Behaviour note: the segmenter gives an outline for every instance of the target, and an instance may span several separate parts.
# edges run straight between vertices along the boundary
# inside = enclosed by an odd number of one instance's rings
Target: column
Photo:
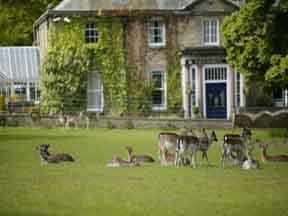
[[[30,82],[27,82],[26,85],[26,100],[29,101],[31,100],[30,93]]]

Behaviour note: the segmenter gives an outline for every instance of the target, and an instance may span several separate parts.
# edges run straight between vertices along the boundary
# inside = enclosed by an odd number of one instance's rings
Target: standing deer
[[[202,159],[205,158],[206,158],[208,165],[209,163],[207,152],[209,149],[211,145],[214,141],[217,142],[218,140],[215,132],[213,130],[212,132],[210,136],[211,137],[208,137],[205,131],[205,129],[202,129],[202,133],[199,137],[199,146],[198,150],[202,152]]]
[[[175,134],[177,133],[172,133],[165,132],[158,134],[158,148],[159,158],[161,165],[162,163],[166,164],[168,162],[166,156],[169,154],[175,154],[178,138],[179,140],[179,135]]]
[[[218,141],[216,134],[213,130],[209,138],[204,130],[206,129],[202,129],[201,136],[200,134],[199,138],[195,136],[181,136],[178,140],[178,142],[175,161],[175,165],[178,166],[183,164],[183,161],[186,161],[188,157],[194,168],[196,167],[196,157],[197,151],[201,151],[202,153],[202,158],[206,158],[207,161],[209,165],[209,162],[207,152],[209,148],[214,141]]]
[[[52,154],[52,155],[49,153],[48,148],[51,146],[48,144],[41,144],[35,149],[39,150],[40,157],[41,161],[42,164],[53,163],[58,163],[66,161],[70,162],[74,162],[74,158],[70,155],[65,153],[56,154]]]
[[[225,134],[223,137],[224,143],[223,141],[221,160],[221,165],[223,169],[224,167],[224,165],[225,159],[229,157],[232,158],[233,156],[233,153],[236,153],[236,156],[234,156],[238,161],[243,161],[245,160],[245,156],[244,152],[245,148],[245,144],[246,142],[251,140],[252,133],[250,129],[244,128],[243,127],[242,133],[241,135],[237,134]]]
[[[260,144],[260,147],[262,150],[261,158],[263,162],[269,161],[276,162],[288,162],[288,155],[280,154],[282,155],[267,155],[267,152],[268,144]]]
[[[137,155],[133,154],[133,150],[131,146],[127,146],[126,148],[128,152],[128,161],[131,162],[133,161],[138,162],[155,162],[155,161],[151,156],[147,155]]]
[[[59,121],[62,125],[63,123],[64,128],[68,128],[72,125],[76,128],[78,128],[82,121],[83,122],[84,120],[85,124],[85,128],[89,128],[90,124],[90,122],[89,117],[82,112],[79,112],[79,115],[67,115],[61,114],[59,118]]]

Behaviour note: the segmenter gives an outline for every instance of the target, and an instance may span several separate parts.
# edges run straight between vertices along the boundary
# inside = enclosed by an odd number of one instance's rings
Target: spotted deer
[[[202,129],[202,131],[199,137],[193,136],[182,136],[178,139],[176,152],[175,165],[177,166],[181,166],[183,162],[184,161],[188,158],[195,169],[196,165],[196,157],[197,151],[201,151],[202,153],[202,158],[206,158],[207,161],[209,165],[209,162],[207,152],[212,143],[215,141],[217,142],[218,140],[215,132],[213,130],[209,138],[207,135],[205,129]]]
[[[245,159],[245,144],[249,141],[251,140],[252,133],[250,129],[244,128],[243,128],[241,136],[240,134],[225,134],[223,137],[223,141],[221,159],[221,167],[224,168],[224,164],[226,159],[229,158],[233,159],[232,157],[234,156],[236,160],[240,161],[244,161]]]

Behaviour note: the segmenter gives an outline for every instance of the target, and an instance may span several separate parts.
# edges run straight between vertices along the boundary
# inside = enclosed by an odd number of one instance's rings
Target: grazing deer
[[[74,162],[74,158],[70,155],[65,153],[57,154],[55,154],[51,155],[48,150],[48,148],[51,146],[48,144],[41,144],[35,149],[39,150],[40,157],[41,161],[42,164],[53,163],[58,163],[66,161],[70,162]]]
[[[224,167],[224,162],[227,157],[233,158],[233,153],[236,153],[236,160],[243,161],[244,161],[245,154],[244,156],[245,144],[246,142],[251,140],[252,133],[250,129],[244,128],[243,127],[242,133],[241,135],[237,134],[225,134],[223,137],[224,143],[223,141],[221,160],[221,165],[223,169]]]
[[[110,161],[105,165],[108,167],[131,167],[140,166],[140,164],[135,161],[130,161],[132,162],[122,159],[121,157],[114,155],[111,161]]]
[[[155,161],[151,156],[147,155],[137,155],[133,154],[133,150],[131,146],[127,146],[126,148],[128,152],[128,161],[131,162],[147,162],[152,163],[150,162],[155,162]]]
[[[263,162],[269,161],[276,162],[288,162],[288,155],[283,155],[285,154],[279,155],[267,155],[267,152],[268,144],[260,144],[260,147],[262,150],[261,158]]]
[[[176,149],[177,145],[177,141],[179,138],[179,136],[175,133],[171,133],[163,132],[158,135],[158,148],[159,158],[161,165],[162,163],[164,164],[168,162],[166,156],[169,154],[167,153],[171,153],[175,154]]]

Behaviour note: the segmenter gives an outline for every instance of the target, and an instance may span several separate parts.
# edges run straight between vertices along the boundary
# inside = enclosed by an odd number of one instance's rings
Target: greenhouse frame
[[[5,103],[14,102],[29,102],[38,103],[40,99],[40,62],[39,47],[0,47],[0,95],[5,96]]]

